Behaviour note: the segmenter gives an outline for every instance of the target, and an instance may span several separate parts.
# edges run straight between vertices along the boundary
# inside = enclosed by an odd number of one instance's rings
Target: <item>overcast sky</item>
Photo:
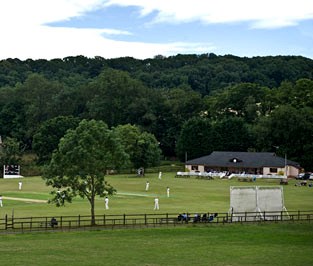
[[[63,58],[69,56],[83,55],[89,57],[101,56],[105,58],[112,58],[129,56],[141,59],[154,57],[156,55],[196,54],[213,53],[220,55],[230,54],[238,56],[297,55],[313,58],[313,0],[134,0],[0,0],[0,59],[17,58],[24,60],[28,58],[41,59]]]

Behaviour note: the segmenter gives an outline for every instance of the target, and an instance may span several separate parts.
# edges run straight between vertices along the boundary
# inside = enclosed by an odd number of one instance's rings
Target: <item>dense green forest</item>
[[[112,129],[122,125],[132,124],[141,130],[155,136],[165,158],[177,157],[183,161],[187,153],[189,159],[208,154],[215,150],[224,151],[271,151],[298,162],[307,170],[313,171],[313,60],[298,56],[255,57],[249,58],[230,55],[220,56],[211,53],[201,55],[180,55],[165,57],[160,55],[150,59],[140,60],[129,57],[112,59],[105,59],[101,57],[89,58],[80,56],[49,60],[31,60],[8,59],[0,61],[0,132],[3,142],[11,143],[20,152],[32,151],[39,156],[38,163],[43,164],[49,160],[60,139],[68,129],[75,128],[82,119],[102,120]]]

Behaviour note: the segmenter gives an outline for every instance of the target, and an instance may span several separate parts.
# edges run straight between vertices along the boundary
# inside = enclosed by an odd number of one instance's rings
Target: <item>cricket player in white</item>
[[[149,189],[149,181],[146,182],[146,186],[145,190],[148,191]]]
[[[167,197],[171,196],[170,195],[170,189],[171,188],[167,187]]]
[[[154,210],[159,210],[159,199],[156,197],[154,200],[155,205],[154,206]]]
[[[105,209],[109,209],[108,203],[109,205],[109,200],[107,196],[105,199]]]
[[[159,174],[158,178],[161,179],[162,179],[162,172],[159,172]]]
[[[23,189],[22,188],[22,183],[21,180],[18,184],[19,186],[19,190]]]

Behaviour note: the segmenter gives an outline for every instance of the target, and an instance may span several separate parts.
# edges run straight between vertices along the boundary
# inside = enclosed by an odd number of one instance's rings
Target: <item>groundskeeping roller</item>
[[[282,186],[230,186],[230,206],[229,213],[231,216],[233,221],[238,221],[243,220],[248,221],[269,220],[288,219],[289,216],[287,210],[284,205],[284,201],[283,188]]]

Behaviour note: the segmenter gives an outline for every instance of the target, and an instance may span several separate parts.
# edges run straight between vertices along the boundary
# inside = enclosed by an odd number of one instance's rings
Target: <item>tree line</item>
[[[30,60],[8,59],[0,61],[0,133],[3,143],[11,143],[1,152],[8,154],[11,146],[16,150],[15,155],[1,156],[2,160],[13,162],[17,160],[17,145],[20,151],[31,151],[37,154],[39,164],[45,164],[51,160],[52,153],[58,146],[60,140],[69,129],[75,129],[83,121],[103,121],[115,134],[119,127],[125,127],[118,136],[125,145],[129,142],[128,153],[133,153],[132,166],[149,165],[156,161],[157,144],[163,155],[168,158],[177,156],[180,160],[190,159],[209,154],[214,150],[225,151],[271,151],[298,162],[307,170],[313,170],[311,159],[313,155],[313,60],[297,56],[286,56],[243,58],[230,55],[220,56],[213,54],[179,55],[169,57],[159,56],[150,59],[140,60],[128,57],[113,59],[105,59],[100,57],[88,58],[81,56],[49,60]],[[143,158],[150,146],[154,146],[150,158]],[[129,144],[132,140],[131,135],[136,142]]]

